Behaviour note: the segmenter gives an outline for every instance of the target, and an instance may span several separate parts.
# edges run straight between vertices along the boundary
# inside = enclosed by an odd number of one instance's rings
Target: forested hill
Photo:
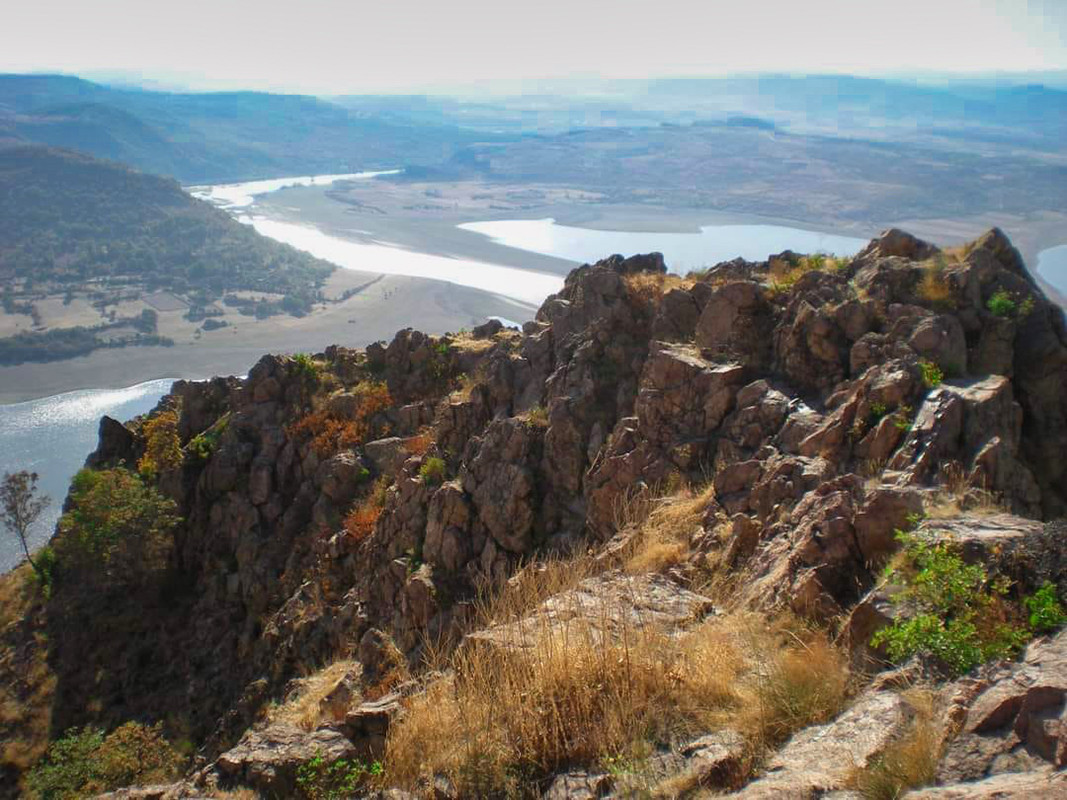
[[[216,299],[229,290],[254,290],[283,295],[282,309],[299,313],[310,306],[333,267],[295,249],[269,240],[217,209],[186,194],[175,180],[140,173],[121,165],[62,150],[34,146],[0,147],[0,287],[7,305],[29,296],[72,291],[90,284],[208,295],[205,300]]]
[[[173,176],[186,183],[213,183],[286,175],[344,173],[376,168],[441,163],[459,147],[487,136],[449,126],[393,124],[310,96],[242,92],[186,94],[113,88],[66,76],[0,75],[0,143],[34,143],[80,150],[97,157],[113,159],[153,173]]]

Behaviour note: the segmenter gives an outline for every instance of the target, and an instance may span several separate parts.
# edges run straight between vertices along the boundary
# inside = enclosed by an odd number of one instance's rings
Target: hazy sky
[[[638,77],[764,71],[841,71],[854,72],[1034,70],[1067,69],[1067,0],[522,0],[346,0],[3,0],[0,29],[0,71],[59,71],[78,74],[125,73],[202,88],[251,88],[326,93],[437,87],[494,79],[547,78],[569,76]]]

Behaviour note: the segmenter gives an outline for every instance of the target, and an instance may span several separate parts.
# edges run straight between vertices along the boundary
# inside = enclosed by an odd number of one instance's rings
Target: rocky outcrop
[[[184,465],[159,481],[182,513],[167,585],[181,590],[138,600],[145,617],[112,627],[107,648],[90,646],[95,625],[110,625],[107,614],[54,633],[55,658],[68,666],[57,686],[57,726],[167,717],[180,710],[208,760],[232,750],[257,713],[300,671],[356,651],[388,639],[403,656],[417,661],[423,642],[462,639],[479,588],[499,583],[532,557],[625,540],[642,504],[685,486],[710,485],[706,507],[688,542],[692,552],[673,578],[606,577],[575,592],[619,599],[619,614],[709,614],[711,602],[674,581],[715,560],[741,576],[735,599],[755,609],[792,611],[826,621],[849,616],[846,631],[863,643],[890,612],[884,595],[869,594],[898,544],[895,537],[934,492],[952,492],[964,507],[976,497],[1013,514],[940,521],[940,530],[1028,587],[1038,578],[1066,585],[1057,524],[1040,524],[1067,511],[1067,336],[1061,311],[1046,300],[1003,234],[994,230],[958,253],[945,253],[900,231],[887,231],[849,262],[830,268],[786,252],[764,263],[728,262],[685,280],[667,274],[661,255],[614,257],[574,270],[521,333],[490,324],[469,335],[431,336],[409,329],[359,352],[335,346],[309,360],[267,355],[242,379],[176,384],[166,406],[178,412]],[[836,763],[845,758],[864,763],[883,749],[886,737],[847,715],[809,739],[796,737],[752,791],[774,792],[791,781],[820,793],[840,786]],[[145,446],[142,427],[105,421],[93,466],[132,462]],[[234,780],[266,785],[289,767],[255,759],[247,747],[223,762]],[[907,713],[884,693],[871,693],[860,707],[896,732]],[[989,309],[995,291],[1014,297],[1014,311]],[[108,698],[101,716],[81,702],[87,696]],[[298,738],[256,750],[302,751]],[[626,609],[622,595],[642,598],[647,607]],[[568,619],[567,598],[558,598],[554,616]]]
[[[806,729],[793,737],[769,763],[764,775],[735,794],[729,796],[745,800],[770,800],[774,798],[801,798],[829,796],[832,791],[846,789],[849,785],[852,771],[863,768],[874,761],[904,730],[909,718],[907,706],[898,694],[891,692],[873,692],[861,698],[847,711],[831,723]]]

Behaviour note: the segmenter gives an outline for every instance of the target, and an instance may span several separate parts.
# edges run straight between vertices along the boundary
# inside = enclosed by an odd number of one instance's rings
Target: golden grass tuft
[[[943,256],[938,256],[932,261],[924,265],[921,278],[916,289],[917,296],[925,303],[940,309],[946,309],[954,306],[954,296],[950,285],[944,275],[945,261]]]
[[[300,680],[295,691],[285,703],[269,709],[267,715],[268,721],[273,724],[289,724],[309,732],[314,730],[325,720],[323,702],[327,696],[348,673],[358,669],[359,665],[356,661],[345,659],[333,662],[321,670]],[[352,698],[352,702],[357,702],[359,698]]]
[[[692,276],[685,277],[672,273],[637,272],[626,275],[622,278],[632,307],[647,313],[654,313],[665,293],[674,288],[688,288],[696,283],[696,277]]]
[[[713,493],[711,485],[699,492],[685,490],[678,494],[651,504],[639,531],[637,541],[625,565],[625,569],[632,574],[651,572],[660,572],[683,563],[690,557],[690,539],[700,525]]]
[[[908,790],[933,783],[943,747],[943,734],[937,723],[935,694],[929,690],[914,688],[904,692],[904,698],[913,714],[912,722],[904,735],[889,746],[884,753],[865,768],[853,772],[850,782],[851,786],[869,800],[896,800]]]

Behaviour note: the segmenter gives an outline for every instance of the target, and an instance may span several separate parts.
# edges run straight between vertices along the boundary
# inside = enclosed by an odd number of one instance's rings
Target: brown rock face
[[[1029,785],[1037,786],[1050,779],[1048,769],[1063,769],[1067,762],[1067,635],[1061,633],[1051,639],[1037,641],[1028,647],[1021,662],[1003,669],[969,702],[959,733],[950,743],[938,772],[939,783],[956,784],[966,781],[982,781],[1005,773],[1030,772]]]
[[[417,658],[421,642],[460,636],[470,616],[476,587],[505,581],[516,565],[542,554],[595,546],[621,534],[627,502],[693,486],[712,487],[682,575],[713,554],[744,575],[736,596],[751,607],[792,610],[817,617],[847,615],[874,586],[877,571],[896,546],[893,535],[927,494],[948,484],[964,499],[980,490],[1018,516],[942,523],[946,534],[999,543],[1033,578],[1066,582],[1062,524],[1019,523],[1020,517],[1052,519],[1067,511],[1067,336],[1061,311],[1045,299],[1002,234],[994,230],[956,257],[898,231],[888,231],[842,268],[809,270],[786,289],[772,285],[770,263],[726,262],[698,280],[666,275],[662,256],[614,257],[574,270],[521,333],[490,324],[471,336],[431,336],[407,329],[363,352],[334,347],[316,357],[318,384],[294,358],[265,356],[244,379],[177,384],[168,405],[178,410],[182,444],[218,424],[219,435],[206,459],[189,459],[166,483],[185,521],[175,536],[167,591],[136,599],[137,616],[116,603],[48,633],[58,671],[56,728],[182,714],[210,758],[230,750],[259,711],[299,672],[356,650],[370,628],[396,643],[390,654]],[[757,791],[784,790],[788,774],[814,794],[840,787],[834,769],[846,758],[866,762],[885,744],[878,729],[897,730],[901,710],[878,692],[862,701],[881,727],[850,718],[822,731],[821,742],[799,740]],[[1032,713],[1020,704],[1009,724],[1026,747],[1059,759],[1058,720],[1043,699]],[[269,784],[273,761],[257,767],[263,749],[301,752],[303,737],[252,741],[229,760],[232,775]],[[104,422],[95,466],[129,460],[145,446],[139,426]],[[390,400],[364,432],[359,388],[382,381]],[[997,317],[987,303],[1001,289],[1017,299],[1017,312]],[[871,604],[865,619],[853,612],[857,636],[868,637],[881,609]],[[342,524],[355,510],[370,516],[366,529]],[[336,447],[321,445],[336,428],[346,434]],[[99,698],[106,712],[90,712],[84,698]],[[639,590],[654,599],[664,587],[650,583]],[[933,387],[932,361],[948,376]],[[372,493],[370,479],[382,476],[389,485]]]

